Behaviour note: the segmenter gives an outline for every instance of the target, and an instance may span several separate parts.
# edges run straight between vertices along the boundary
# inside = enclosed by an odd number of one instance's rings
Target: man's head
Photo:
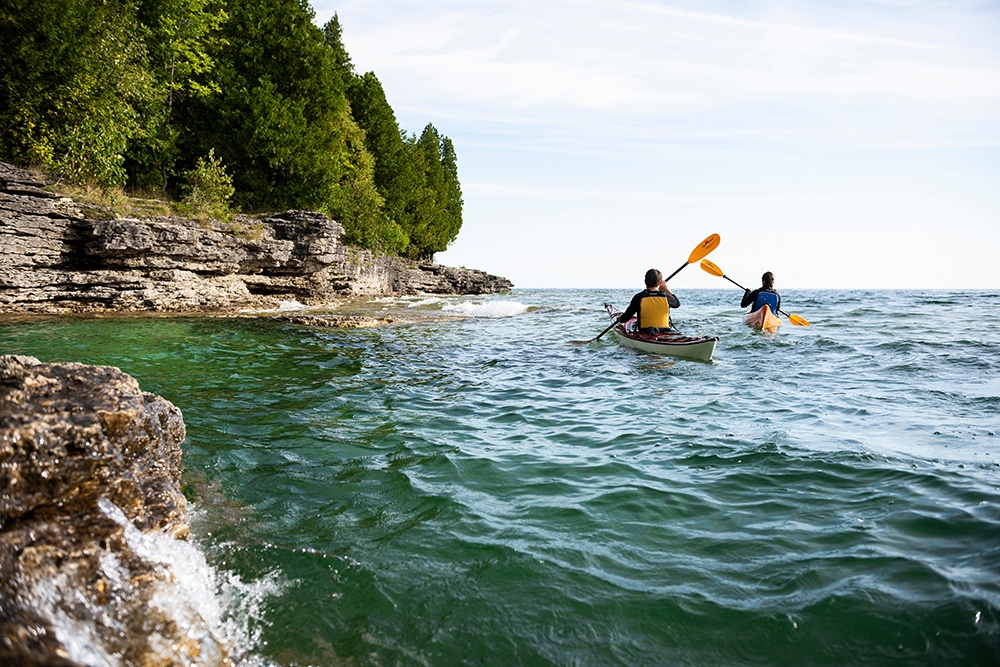
[[[656,269],[649,269],[645,275],[645,284],[647,288],[654,288],[658,286],[662,280],[662,273]]]
[[[774,277],[773,273],[768,271],[762,275],[762,286],[768,288],[773,288],[774,282]]]

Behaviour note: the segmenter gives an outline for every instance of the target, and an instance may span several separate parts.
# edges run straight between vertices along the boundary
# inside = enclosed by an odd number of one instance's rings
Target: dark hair
[[[774,276],[772,272],[768,271],[762,275],[762,284],[764,287],[771,288],[773,287],[774,280]]]
[[[645,275],[645,284],[647,288],[652,287],[658,286],[662,279],[662,274],[659,270],[655,269],[649,269]]]

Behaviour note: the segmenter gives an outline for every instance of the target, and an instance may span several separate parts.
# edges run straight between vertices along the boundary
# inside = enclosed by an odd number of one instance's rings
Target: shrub
[[[211,218],[225,222],[231,222],[234,216],[229,203],[235,192],[231,176],[226,172],[221,160],[214,155],[214,149],[210,149],[207,158],[199,158],[194,169],[186,173],[188,181],[182,202],[192,216],[199,218]]]

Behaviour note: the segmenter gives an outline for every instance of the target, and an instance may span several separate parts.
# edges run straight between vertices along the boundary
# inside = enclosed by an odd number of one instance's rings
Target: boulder
[[[0,665],[80,665],[85,664],[230,665],[229,653],[206,622],[187,604],[164,604],[177,584],[169,562],[161,555],[190,536],[185,517],[186,502],[180,488],[181,448],[186,432],[180,411],[168,401],[141,390],[135,380],[116,368],[73,363],[44,364],[32,357],[0,356]]]

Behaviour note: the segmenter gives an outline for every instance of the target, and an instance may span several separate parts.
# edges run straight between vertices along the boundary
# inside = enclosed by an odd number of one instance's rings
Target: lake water
[[[267,319],[131,318],[48,318],[0,323],[0,352],[117,366],[182,409],[189,434],[182,451],[195,543],[213,582],[200,601],[244,665],[987,665],[1000,664],[1000,291],[783,291],[783,309],[813,323],[767,336],[741,325],[738,290],[680,290],[676,324],[687,333],[721,337],[712,363],[678,360],[625,349],[609,335],[581,346],[607,326],[604,301],[624,307],[633,290],[521,290],[498,296],[385,300],[369,306],[427,317],[425,322],[364,329],[323,329]]]

